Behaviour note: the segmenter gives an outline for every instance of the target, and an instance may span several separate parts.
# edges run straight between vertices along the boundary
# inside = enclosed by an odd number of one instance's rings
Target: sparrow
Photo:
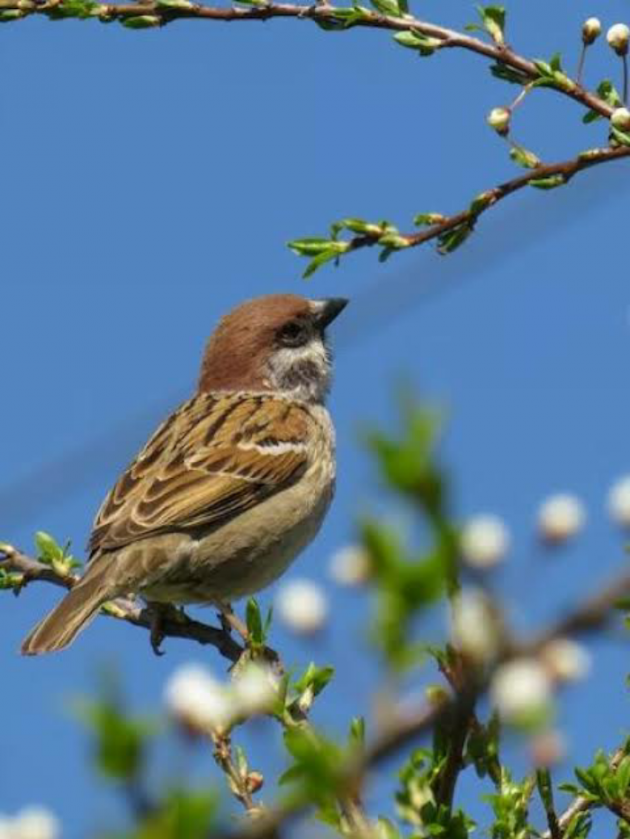
[[[331,383],[331,354],[326,338],[326,329],[347,305],[345,298],[311,300],[292,294],[274,294],[244,302],[222,318],[205,347],[196,393],[171,414],[160,426],[111,489],[96,516],[88,548],[86,572],[53,611],[34,628],[21,645],[25,656],[56,651],[68,646],[107,602],[121,596],[138,595],[155,604],[207,604],[229,609],[231,601],[255,593],[275,581],[317,534],[333,497],[335,479],[335,432],[325,402]]]

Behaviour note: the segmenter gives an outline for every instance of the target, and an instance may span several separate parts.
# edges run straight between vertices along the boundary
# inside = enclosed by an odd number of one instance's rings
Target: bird
[[[20,651],[27,656],[65,649],[111,599],[136,595],[165,609],[192,604],[212,605],[229,612],[233,601],[260,591],[276,580],[318,533],[335,491],[335,432],[326,404],[332,376],[332,357],[326,330],[348,304],[345,298],[308,299],[296,294],[271,294],[242,302],[220,320],[205,347],[195,394],[174,411],[159,427],[116,482],[97,512],[89,542],[86,572],[60,602],[26,637]]]

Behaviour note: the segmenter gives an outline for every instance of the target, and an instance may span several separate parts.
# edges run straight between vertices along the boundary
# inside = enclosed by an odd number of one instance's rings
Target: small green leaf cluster
[[[252,597],[248,599],[246,607],[246,623],[249,637],[248,640],[250,648],[255,652],[261,652],[265,646],[272,622],[273,614],[273,608],[270,606],[263,621],[259,605],[255,598]]]
[[[69,553],[70,545],[69,540],[62,548],[51,535],[43,531],[38,531],[35,535],[36,557],[42,563],[49,566],[58,574],[62,576],[67,576],[76,568],[80,568],[82,563]]]
[[[566,75],[562,67],[561,58],[561,54],[557,53],[548,62],[541,60],[534,60],[534,64],[538,72],[538,78],[533,81],[532,85],[535,87],[550,87],[560,89],[569,92],[573,91],[576,87],[575,83]]]
[[[468,839],[476,827],[476,823],[461,810],[454,811],[444,803],[436,802],[435,790],[439,783],[447,757],[445,740],[441,744],[434,739],[434,750],[419,748],[414,751],[399,773],[400,787],[396,794],[396,801],[399,818],[417,828],[421,828],[423,835],[448,837],[454,839]]]
[[[494,821],[491,828],[491,839],[527,839],[533,832],[529,822],[529,809],[532,795],[535,785],[535,779],[530,777],[519,783],[512,780],[510,772],[502,766],[500,780],[495,793],[487,796],[486,800],[490,802],[494,815]]]
[[[215,791],[182,789],[175,788],[168,791],[162,799],[133,832],[126,834],[123,839],[207,839],[211,834],[211,830],[217,810],[218,798]]]
[[[357,247],[368,244],[381,246],[380,261],[385,261],[394,251],[409,247],[410,243],[391,222],[383,221],[376,223],[357,218],[346,218],[332,224],[330,238],[314,237],[296,240],[288,242],[288,247],[297,255],[311,258],[303,277],[308,278],[323,265],[332,260],[338,262],[340,256]],[[339,236],[345,230],[355,235],[353,240],[340,240]]]
[[[614,812],[620,812],[624,804],[628,802],[630,793],[630,740],[623,749],[624,755],[618,763],[611,761],[602,750],[598,751],[592,764],[585,768],[576,767],[574,771],[579,785],[568,783],[560,785],[561,789],[586,798],[596,806],[603,806]]]
[[[400,438],[392,438],[378,431],[370,432],[367,443],[375,458],[381,474],[391,491],[419,512],[426,526],[427,541],[418,551],[407,546],[396,528],[375,518],[366,517],[362,522],[361,533],[363,544],[370,558],[371,578],[377,593],[377,615],[372,635],[389,665],[395,669],[405,669],[417,661],[426,648],[412,641],[411,626],[416,616],[454,587],[458,557],[457,535],[449,520],[446,477],[437,460],[436,450],[441,423],[439,413],[410,403],[404,414],[404,426]]]

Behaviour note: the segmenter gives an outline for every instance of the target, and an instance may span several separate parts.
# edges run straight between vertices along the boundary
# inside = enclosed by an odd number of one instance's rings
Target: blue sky
[[[402,254],[383,266],[367,251],[302,281],[303,264],[284,247],[287,239],[324,233],[330,220],[350,215],[390,219],[406,230],[417,211],[458,211],[479,191],[516,173],[502,144],[483,122],[489,108],[508,102],[515,90],[491,78],[482,58],[451,52],[421,61],[382,32],[326,33],[299,21],[230,25],[180,22],[161,31],[131,32],[114,25],[29,20],[0,30],[2,193],[0,197],[3,433],[0,449],[0,537],[28,547],[37,528],[84,545],[94,512],[114,477],[164,413],[190,391],[205,338],[220,314],[242,298],[278,290],[350,297],[353,302],[338,323],[336,381],[331,404],[339,435],[339,493],[322,533],[290,573],[324,581],[333,603],[334,621],[318,643],[295,641],[277,627],[273,639],[291,664],[335,663],[340,675],[318,706],[317,719],[330,730],[342,730],[381,678],[366,662],[365,637],[372,611],[368,596],[333,589],[325,575],[331,551],[351,540],[358,512],[388,506],[358,437],[370,422],[394,428],[394,387],[402,378],[447,408],[450,420],[443,454],[453,473],[460,515],[493,510],[507,519],[515,540],[510,562],[497,578],[518,626],[532,626],[568,605],[623,563],[622,538],[608,523],[603,503],[609,484],[628,469],[630,299],[627,286],[627,162],[588,173],[562,191],[521,194],[486,216],[471,244],[446,260],[430,249]],[[14,653],[23,634],[59,598],[56,590],[34,586],[18,600],[6,594],[1,604],[3,688],[0,703],[0,813],[39,800],[59,812],[69,839],[120,823],[123,808],[86,772],[86,739],[67,710],[68,698],[92,690],[99,664],[116,661],[135,708],[156,710],[165,678],[182,661],[202,658],[222,673],[219,657],[172,640],[161,660],[150,655],[145,634],[101,619],[64,655],[24,661]],[[588,685],[562,696],[563,722],[576,760],[586,761],[596,746],[613,747],[627,723],[625,639],[620,635],[593,644],[594,674]],[[606,25],[630,18],[627,2],[509,3],[511,40],[524,53],[546,57],[560,48],[570,68],[576,63],[581,20],[596,13]],[[603,126],[581,127],[577,105],[540,90],[516,116],[516,136],[546,160],[562,159],[606,140]],[[543,496],[557,490],[574,491],[588,504],[589,524],[575,547],[548,558],[533,539],[533,513]],[[475,16],[468,2],[424,0],[416,11],[428,19],[460,26]],[[589,57],[586,76],[592,83],[619,70],[601,41]],[[214,776],[209,756],[197,756],[194,772]],[[385,810],[384,785],[375,789],[374,804]],[[252,754],[267,752],[255,732]]]

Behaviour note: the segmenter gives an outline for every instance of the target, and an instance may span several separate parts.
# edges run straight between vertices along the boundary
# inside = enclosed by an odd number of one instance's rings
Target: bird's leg
[[[216,604],[219,611],[219,617],[223,631],[230,634],[233,629],[244,641],[248,641],[248,631],[246,626],[238,617],[234,612],[230,604],[220,602]]]

